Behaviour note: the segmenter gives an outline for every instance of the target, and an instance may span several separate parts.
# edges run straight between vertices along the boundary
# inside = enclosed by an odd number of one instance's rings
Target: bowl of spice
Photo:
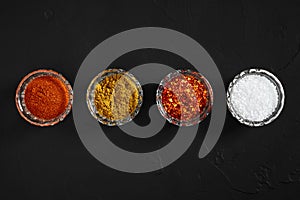
[[[56,124],[61,121],[67,116],[71,109],[73,100],[73,93],[72,88],[68,81],[60,74],[52,70],[41,69],[32,72],[27,75],[22,79],[17,88],[16,92],[15,101],[18,111],[23,118],[30,123],[34,125],[41,126],[48,126]]]
[[[227,102],[228,108],[232,115],[241,123],[250,126],[256,127],[265,125],[270,123],[276,119],[282,111],[284,104],[285,96],[283,87],[277,77],[268,71],[263,69],[258,69],[254,68],[243,71],[234,77],[233,81],[229,85],[227,93]]]
[[[207,79],[198,72],[189,70],[178,70],[167,75],[160,83],[157,90],[156,96],[156,100],[158,108],[162,116],[166,119],[171,123],[180,126],[191,126],[199,123],[205,119],[209,114],[211,110],[213,103],[213,94],[212,89]]]
[[[91,82],[87,90],[87,94],[86,99],[88,108],[93,117],[101,123],[105,125],[112,126],[117,126],[125,124],[131,121],[138,113],[142,104],[143,98],[143,91],[141,86],[137,79],[130,73],[121,69],[107,69],[98,74]]]

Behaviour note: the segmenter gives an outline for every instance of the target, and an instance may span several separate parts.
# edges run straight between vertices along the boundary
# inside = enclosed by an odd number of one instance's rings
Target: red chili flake
[[[62,81],[52,76],[48,75],[47,76],[43,76],[35,78],[27,84],[25,91],[25,96],[24,98],[26,107],[32,115],[41,119],[49,120],[57,117],[65,111],[68,105],[69,101],[69,95],[68,90]]]
[[[161,95],[161,102],[164,109],[170,116],[180,121],[187,121],[192,120],[201,115],[205,110],[208,104],[209,99],[209,95],[207,87],[203,81],[191,73],[191,74],[178,73],[178,75],[172,78],[166,82],[163,88]]]

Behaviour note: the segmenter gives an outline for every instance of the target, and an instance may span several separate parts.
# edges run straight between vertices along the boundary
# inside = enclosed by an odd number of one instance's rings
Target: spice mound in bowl
[[[162,116],[166,119],[171,123],[180,126],[191,126],[199,123],[205,119],[210,113],[213,102],[213,94],[212,89],[209,83],[204,76],[199,73],[195,71],[187,70],[178,70],[167,75],[161,82],[158,87],[156,96],[156,100],[158,108]]]
[[[20,114],[25,120],[34,125],[41,126],[48,126],[56,124],[64,119],[70,111],[72,106],[73,98],[73,92],[71,86],[67,80],[60,74],[54,71],[41,69],[30,73],[22,79],[17,89],[15,99],[17,108]]]
[[[271,73],[263,69],[258,69],[254,68],[243,71],[235,77],[228,87],[227,96],[227,103],[229,110],[234,117],[241,123],[250,126],[262,126],[270,123],[276,119],[279,115],[283,108],[284,102],[285,97],[283,88],[279,80]]]
[[[94,78],[91,82],[88,88],[87,93],[87,104],[91,114],[96,119],[101,123],[105,125],[111,126],[122,125],[127,123],[131,121],[138,113],[142,104],[143,93],[141,85],[138,81],[132,74],[121,69],[108,69],[103,71]]]

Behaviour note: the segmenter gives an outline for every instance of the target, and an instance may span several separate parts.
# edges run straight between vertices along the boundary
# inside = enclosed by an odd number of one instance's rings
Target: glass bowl
[[[276,119],[278,117],[282,110],[284,105],[285,97],[283,86],[276,76],[264,69],[253,68],[251,69],[245,70],[240,73],[234,77],[233,81],[230,83],[227,92],[227,105],[229,110],[233,117],[234,117],[241,123],[249,126],[256,127],[263,126],[270,123]],[[231,97],[233,88],[236,84],[237,82],[243,78],[249,75],[259,75],[265,77],[275,85],[278,97],[277,105],[273,113],[263,120],[259,121],[255,121],[246,119],[239,114],[235,109],[232,103]]]
[[[98,74],[91,82],[87,89],[86,100],[88,108],[92,116],[96,119],[101,123],[105,125],[112,126],[118,126],[123,125],[131,121],[138,113],[142,104],[143,98],[143,91],[141,86],[138,80],[130,73],[121,69],[107,69]],[[122,83],[128,85],[124,88],[132,88],[135,92],[130,95],[131,94],[124,95],[124,93],[117,88],[123,87]],[[130,110],[130,98],[133,98],[134,93],[136,94],[135,101],[136,99],[136,105],[131,112]],[[124,111],[121,117],[118,113],[118,110]],[[97,105],[96,98],[96,93],[98,94],[97,98],[100,98]],[[108,89],[112,91],[111,94],[107,93]],[[120,104],[119,98],[123,98]],[[118,75],[118,79],[114,80]],[[113,85],[106,86],[110,84]]]
[[[67,80],[60,74],[52,70],[40,69],[30,73],[23,78],[19,84],[16,91],[15,101],[17,109],[20,115],[28,122],[34,125],[43,127],[46,126],[51,126],[56,124],[59,122],[64,120],[64,119],[69,113],[71,109],[73,101],[73,91],[71,86]],[[66,88],[68,97],[68,102],[66,107],[64,111],[59,115],[58,116],[51,119],[43,119],[36,116],[32,114],[26,106],[25,99],[25,92],[26,88],[30,82],[36,78],[40,77],[44,77],[42,76],[50,76],[55,78],[62,83],[65,88]]]
[[[156,94],[156,101],[159,111],[164,118],[171,123],[180,126],[191,126],[199,123],[202,121],[210,114],[213,103],[213,91],[207,79],[202,75],[198,72],[189,70],[179,70],[170,73],[160,82]],[[171,103],[173,107],[180,111],[177,116],[172,112],[176,112],[175,109],[167,111],[166,100],[162,100],[168,95],[163,91],[167,91],[169,86],[173,82],[175,84],[168,94],[175,93],[174,98],[178,102],[174,103],[173,99],[168,99]],[[203,89],[203,93],[196,90],[193,84],[189,82],[188,84],[181,86],[179,85],[186,82],[181,82],[178,86],[178,80],[188,81],[189,77],[198,83],[200,83]],[[187,107],[188,109],[192,109],[193,113],[190,117],[185,117],[186,112],[188,116],[189,110],[185,110],[186,106],[189,106],[189,104],[186,100],[190,99],[190,102],[193,102],[194,107]],[[204,102],[199,101],[197,94],[207,100]],[[180,97],[180,90],[183,90],[184,95]],[[178,100],[177,97],[181,99],[182,100]]]

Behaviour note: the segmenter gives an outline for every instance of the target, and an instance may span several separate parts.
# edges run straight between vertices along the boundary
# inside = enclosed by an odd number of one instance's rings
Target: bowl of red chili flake
[[[20,114],[25,120],[34,125],[41,126],[50,126],[56,124],[61,121],[67,116],[71,109],[73,101],[73,93],[72,88],[68,81],[60,74],[52,70],[41,69],[32,72],[27,75],[22,79],[17,88],[15,100],[17,108]]]
[[[178,70],[168,74],[160,83],[157,90],[156,97],[156,102],[161,115],[171,123],[180,126],[191,126],[199,123],[205,119],[209,114],[211,110],[213,103],[213,94],[212,89],[207,79],[198,72],[189,70]]]

